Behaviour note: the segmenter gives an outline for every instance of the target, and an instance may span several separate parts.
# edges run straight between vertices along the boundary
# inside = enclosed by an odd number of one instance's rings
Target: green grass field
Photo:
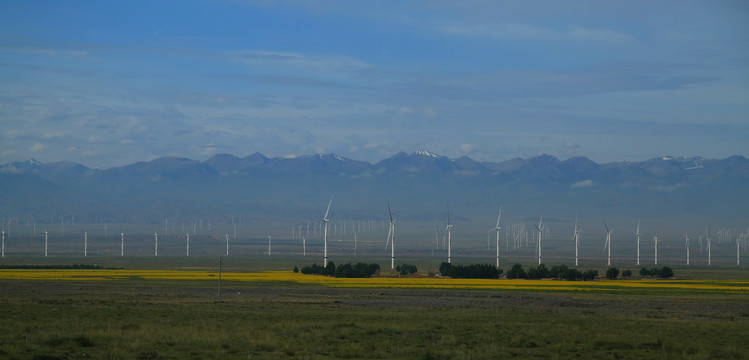
[[[430,288],[336,288],[315,284],[282,282],[230,281],[222,282],[222,303],[217,301],[217,281],[131,278],[119,280],[53,281],[0,279],[0,358],[17,359],[473,359],[504,358],[531,359],[741,359],[749,357],[749,294],[745,291],[708,292],[623,290],[614,292],[438,289]],[[215,259],[161,258],[143,258],[127,264],[114,262],[110,258],[94,259],[109,267],[175,270],[215,270]],[[300,259],[291,259],[281,264],[254,258],[226,258],[224,271],[286,270]],[[747,279],[743,270],[717,269],[713,274],[736,279]],[[675,269],[676,274],[692,279],[705,276],[704,271]]]

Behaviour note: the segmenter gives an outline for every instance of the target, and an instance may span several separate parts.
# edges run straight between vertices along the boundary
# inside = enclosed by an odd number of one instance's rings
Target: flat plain
[[[709,280],[709,272],[695,271],[696,276],[668,281],[643,279],[587,282],[405,278],[337,279],[266,270],[239,271],[229,263],[222,274],[220,303],[216,268],[176,268],[166,259],[160,263],[144,261],[138,269],[70,270],[0,270],[0,357],[11,359],[471,359],[502,358],[535,359],[741,359],[749,357],[749,283],[743,270],[714,270],[723,280]]]

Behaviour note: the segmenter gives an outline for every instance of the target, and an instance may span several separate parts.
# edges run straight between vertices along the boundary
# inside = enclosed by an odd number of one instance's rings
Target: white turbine
[[[736,239],[736,265],[739,266],[740,266],[740,237]]]
[[[658,238],[656,233],[655,231],[653,232],[654,238],[654,264],[657,265],[658,263]]]
[[[386,243],[385,249],[387,249],[388,245],[389,244],[390,244],[391,250],[391,269],[395,269],[394,262],[394,248],[395,228],[396,222],[393,218],[389,203],[388,204],[388,209],[390,220],[390,224],[388,236]]]
[[[88,256],[87,255],[87,233],[88,232],[84,231],[84,257]]]
[[[225,234],[225,238],[226,246],[225,256],[228,256],[229,254],[229,233]]]
[[[45,236],[45,242],[44,253],[44,257],[47,257],[48,253],[48,233],[46,228],[44,232]]]
[[[636,265],[640,265],[640,235],[641,237],[640,230],[640,221],[638,218],[636,236],[637,240],[637,244],[636,261]]]
[[[447,241],[448,259],[448,263],[451,263],[451,230],[453,226],[450,222],[449,213],[449,205],[447,205],[447,223],[446,227]]]
[[[330,221],[328,218],[329,211],[332,203],[333,197],[332,195],[324,217],[322,220],[324,224],[324,267],[327,267],[328,258],[327,253],[327,249],[328,229],[328,225]]]
[[[5,252],[5,231],[3,227],[2,232],[2,239],[1,252],[2,258],[4,258]]]
[[[158,234],[156,233],[154,234],[155,240],[155,256],[158,256]]]
[[[544,230],[544,228],[542,224],[542,217],[541,217],[538,225],[536,226],[538,234],[538,245],[537,243],[538,249],[538,265],[540,265],[541,264],[542,246],[541,247],[542,241],[542,234]]]
[[[124,232],[121,232],[121,257],[124,256]]]
[[[611,233],[614,229],[609,229],[605,221],[604,220],[604,224],[606,229],[606,241],[605,243],[604,250],[608,249],[607,258],[607,266],[611,266]]]
[[[710,227],[708,227],[706,231],[706,242],[708,254],[708,266],[711,266],[711,244],[710,231]]]
[[[494,231],[496,232],[496,267],[499,267],[500,255],[499,256],[500,242],[500,232],[502,228],[500,225],[500,221],[502,210],[502,208],[500,208],[497,221],[495,228],[489,230],[487,233]]]
[[[689,241],[690,243],[689,239],[688,234],[685,233],[685,242],[686,260],[686,265],[690,265],[690,250],[689,245],[690,247]]]
[[[189,256],[190,250],[190,235],[189,233],[190,232],[186,233],[186,256]]]
[[[578,228],[577,215],[576,218],[574,233],[575,251],[575,266],[578,266],[578,262],[579,254],[578,249],[579,251],[579,233],[581,232],[581,228]]]
[[[268,235],[268,251],[267,253],[270,257],[271,253],[271,237],[272,236]]]

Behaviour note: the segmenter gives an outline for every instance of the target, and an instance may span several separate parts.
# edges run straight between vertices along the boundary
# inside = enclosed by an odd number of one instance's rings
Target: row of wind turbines
[[[395,230],[397,222],[388,203],[389,228],[385,246],[386,251],[390,249],[391,268],[395,269]],[[328,263],[328,241],[330,233],[329,228],[331,221],[329,217],[333,199],[332,195],[322,220],[323,244],[323,263],[326,267]],[[453,225],[450,220],[450,209],[447,205],[447,221],[444,232],[443,245],[447,251],[447,262],[452,263],[452,233]],[[544,234],[548,235],[548,228],[543,222],[543,217],[541,217],[538,224],[534,225],[537,236],[536,246],[538,264],[542,264],[542,255]],[[495,232],[496,238],[496,267],[500,266],[500,233],[503,228],[501,224],[502,208],[500,208],[494,228],[490,229],[487,233]],[[604,220],[603,224],[606,236],[603,251],[606,252],[607,265],[611,267],[612,237],[613,230]],[[575,250],[575,266],[579,265],[579,257],[580,235],[582,228],[578,226],[578,220],[576,216],[574,228],[573,239]],[[749,238],[749,232],[740,234],[736,241],[736,264],[740,265],[740,251],[742,242],[746,248]],[[641,265],[640,247],[641,241],[640,222],[638,219],[636,234],[636,265]],[[706,228],[707,265],[712,265],[712,239],[709,228]],[[690,265],[691,257],[689,236],[685,233],[685,253],[686,265]],[[190,233],[188,232],[183,235],[177,235],[178,239],[185,240],[185,255],[190,256]],[[653,234],[654,264],[658,265],[658,236],[654,230]],[[154,256],[159,256],[159,233],[154,231]],[[84,256],[88,256],[88,231],[82,230],[84,241]],[[125,234],[121,231],[120,256],[125,256]],[[0,256],[5,257],[5,227],[2,231],[2,243],[0,247]],[[48,233],[45,228],[44,256],[48,257]],[[226,234],[225,255],[229,256],[229,233]],[[306,256],[306,237],[302,235],[303,254]],[[268,234],[268,247],[267,254],[271,256],[271,236]],[[719,236],[730,236],[730,232],[722,230]],[[354,251],[356,251],[356,241],[357,231],[354,229]],[[702,236],[700,236],[700,249],[702,249]],[[196,229],[196,221],[191,226]],[[302,234],[301,224],[299,234]],[[236,224],[232,223],[236,230]]]

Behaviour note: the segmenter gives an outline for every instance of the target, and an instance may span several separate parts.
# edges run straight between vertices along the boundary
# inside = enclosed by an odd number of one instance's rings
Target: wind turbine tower
[[[577,217],[576,218],[574,233],[575,251],[575,266],[578,266],[579,251],[579,234],[582,228],[578,228]]]
[[[189,256],[190,250],[190,235],[188,231],[186,234],[186,256]]]
[[[542,217],[541,217],[538,225],[536,226],[538,234],[538,245],[537,243],[538,249],[538,265],[542,264],[541,263],[542,245],[542,234],[544,230],[544,228],[542,224]]]
[[[658,263],[658,238],[656,233],[655,231],[653,232],[654,238],[654,264],[657,265]]]
[[[225,256],[228,256],[229,254],[229,233],[225,234],[226,248]]]
[[[267,253],[270,257],[271,253],[271,237],[272,236],[268,235],[268,251]]]
[[[388,238],[386,242],[386,247],[385,247],[387,250],[388,244],[391,244],[391,269],[395,269],[394,262],[394,246],[395,230],[395,226],[396,222],[393,218],[389,203],[388,204],[388,209],[390,220],[390,225],[389,229]]]
[[[47,257],[48,255],[48,233],[46,229],[45,228],[44,234],[45,232],[45,242],[44,253],[44,257]]]
[[[689,239],[688,234],[685,233],[685,242],[686,260],[686,265],[690,265],[690,258]]]
[[[447,205],[447,223],[446,227],[447,239],[448,261],[448,263],[451,263],[451,230],[453,226],[450,222],[449,213],[449,205]]]
[[[637,239],[637,249],[636,264],[639,265],[640,265],[640,235],[641,237],[640,230],[640,221],[638,218],[636,235]]]
[[[324,217],[322,220],[324,225],[324,267],[327,267],[328,258],[327,253],[328,227],[328,225],[330,221],[328,218],[329,211],[332,203],[333,197],[332,195]]]
[[[708,226],[706,233],[707,239],[706,237],[706,242],[708,254],[708,266],[711,266],[711,242],[710,233],[710,229]]]
[[[4,258],[5,252],[5,231],[3,227],[2,232],[2,239],[1,252],[2,258]]]
[[[121,257],[124,256],[124,232],[121,232]]]
[[[497,222],[494,229],[489,230],[489,232],[494,231],[496,232],[496,267],[499,267],[500,255],[499,256],[500,242],[500,232],[502,228],[500,225],[500,221],[502,210],[502,208],[500,208],[498,216]]]
[[[609,229],[605,221],[604,220],[604,224],[607,232],[605,246],[604,245],[604,250],[608,249],[607,258],[607,266],[611,266],[611,233],[614,229]]]
[[[154,234],[155,240],[155,256],[158,256],[158,234],[156,233]]]
[[[84,231],[84,257],[88,256],[87,255],[87,233],[88,232]]]

